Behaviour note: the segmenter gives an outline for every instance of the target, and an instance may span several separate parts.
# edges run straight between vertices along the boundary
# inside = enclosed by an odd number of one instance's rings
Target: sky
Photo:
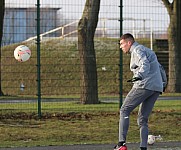
[[[128,28],[134,28],[135,32],[139,32],[139,28],[147,30],[159,30],[164,29],[164,30],[168,27],[169,21],[169,17],[167,13],[167,11],[163,4],[161,0],[123,0],[123,18],[124,20],[123,25],[125,29]],[[73,20],[77,19],[78,20],[81,16],[83,11],[84,5],[86,0],[40,0],[41,7],[48,7],[61,8],[59,12],[66,18],[72,19]],[[118,0],[101,0],[101,5],[99,14],[99,18],[112,18],[112,20],[110,20],[106,21],[105,25],[114,26],[119,26],[119,22],[116,20],[119,20],[120,16],[119,9],[120,1]],[[34,7],[37,2],[37,0],[6,0],[6,6],[9,7]]]
[[[68,16],[72,16],[72,12],[74,10],[76,10],[76,13],[73,14],[76,17],[80,17],[82,13],[84,6],[86,0],[40,0],[41,7],[48,7],[61,8],[62,13],[66,13]],[[35,7],[35,5],[37,2],[37,0],[6,0],[6,6],[11,7]],[[109,16],[110,13],[107,13],[111,11],[111,12],[115,12],[115,5],[117,8],[117,12],[118,10],[119,1],[115,0],[101,0],[101,5],[105,7],[103,7],[99,8],[101,9],[100,11],[104,12],[104,14]]]

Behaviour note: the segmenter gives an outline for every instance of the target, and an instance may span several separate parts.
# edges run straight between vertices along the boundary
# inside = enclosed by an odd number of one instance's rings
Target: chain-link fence
[[[37,103],[37,95],[41,96],[42,100],[39,104],[45,104],[45,102],[56,105],[55,110],[66,103],[72,101],[80,102],[81,87],[80,83],[81,79],[80,68],[81,64],[80,59],[80,55],[78,47],[78,39],[77,34],[78,23],[82,15],[85,3],[85,0],[71,1],[73,0],[59,1],[41,1],[40,4],[39,24],[40,50],[38,55],[37,46],[37,1],[18,1],[10,0],[5,2],[5,10],[3,32],[3,36],[1,44],[1,93],[2,91],[1,104],[3,110],[15,109],[20,110],[24,109],[36,111],[38,106]],[[97,77],[98,85],[98,93],[99,101],[106,102],[119,102],[120,96],[120,87],[123,96],[128,92],[132,85],[125,82],[127,79],[132,77],[129,67],[129,55],[123,55],[120,61],[120,55],[118,42],[121,33],[132,33],[137,41],[149,47],[155,51],[161,64],[165,67],[168,77],[169,73],[168,33],[167,33],[170,19],[165,6],[163,5],[162,1],[145,1],[139,0],[138,2],[132,1],[123,1],[123,7],[120,7],[120,2],[104,0],[101,3],[99,15],[99,19],[94,39],[96,56]],[[15,60],[13,55],[14,49],[19,45],[25,45],[29,47],[31,51],[31,58],[25,62],[19,62]],[[120,86],[120,77],[119,71],[121,64],[123,67],[123,85]],[[120,33],[120,25],[122,25],[122,30]],[[120,20],[120,15],[122,15],[123,20]],[[174,97],[174,92],[169,94]],[[41,109],[48,108],[43,106]],[[41,86],[39,90],[37,85]],[[39,76],[37,75],[40,68]],[[119,14],[122,10],[123,14]],[[39,59],[40,64],[37,63]],[[50,107],[51,110],[55,108]]]
[[[2,91],[4,95],[2,101],[4,110],[9,109],[16,103],[17,109],[36,110],[37,108],[37,95],[41,94],[42,102],[44,106],[44,101],[47,102],[59,105],[65,105],[61,102],[79,101],[80,97],[80,64],[81,66],[78,46],[77,29],[85,4],[85,0],[73,1],[44,1],[40,2],[40,23],[39,27],[40,31],[40,59],[40,66],[37,60],[38,55],[37,48],[37,1],[6,1],[6,6],[5,10],[3,35],[1,52],[2,50],[1,79]],[[114,3],[107,1],[102,1],[99,14],[99,19],[95,35],[95,46],[97,66],[98,86],[98,92],[99,100],[116,100],[118,103],[119,97],[119,48],[118,43],[120,28],[119,15],[119,2]],[[25,45],[29,47],[31,51],[31,58],[25,62],[19,62],[15,60],[13,55],[14,49],[19,45]],[[37,75],[37,66],[40,71],[40,79]],[[37,86],[41,84],[41,93],[39,93]],[[22,103],[24,108],[20,108]]]

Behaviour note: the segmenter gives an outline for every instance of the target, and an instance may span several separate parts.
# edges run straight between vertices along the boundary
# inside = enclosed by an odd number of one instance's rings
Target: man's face
[[[131,41],[125,39],[121,39],[123,40],[120,40],[120,47],[124,53],[128,53],[130,49],[132,44]]]

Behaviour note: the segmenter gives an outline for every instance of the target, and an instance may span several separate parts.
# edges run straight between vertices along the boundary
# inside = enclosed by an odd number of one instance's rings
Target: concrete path
[[[30,147],[14,148],[0,148],[0,150],[113,150],[114,145],[112,144],[102,144],[92,145],[87,144],[83,145],[75,145],[61,146],[57,146],[35,147]],[[181,150],[181,142],[158,142],[148,147],[148,150]],[[137,143],[129,143],[127,144],[128,150],[139,150],[139,144]]]

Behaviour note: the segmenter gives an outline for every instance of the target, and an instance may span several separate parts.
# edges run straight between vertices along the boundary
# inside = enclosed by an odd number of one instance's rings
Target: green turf
[[[1,147],[9,147],[13,146],[17,147],[26,146],[40,146],[55,145],[78,144],[86,144],[100,143],[104,144],[111,143],[116,143],[118,138],[118,128],[119,114],[118,103],[103,103],[95,105],[81,105],[76,102],[67,102],[62,105],[62,103],[44,103],[43,108],[42,119],[38,119],[37,114],[27,110],[12,111],[12,110],[1,111],[0,126],[0,139]],[[150,134],[157,135],[161,135],[164,141],[180,141],[181,133],[181,118],[180,120],[181,112],[181,104],[179,100],[175,100],[165,101],[161,100],[156,102],[153,112],[149,120]],[[137,116],[137,109],[130,115],[130,126],[128,136],[128,142],[139,142],[139,130],[136,122]],[[27,104],[22,104],[22,108],[29,107]]]
[[[56,40],[49,40],[41,42],[41,83],[41,93],[43,97],[50,97],[60,95],[62,96],[73,95],[73,96],[78,95],[80,98],[80,60],[79,51],[77,47],[77,41],[71,40],[66,40],[58,39]],[[26,43],[19,43],[2,47],[1,50],[1,77],[1,81],[3,93],[7,96],[23,96],[25,97],[36,96],[37,92],[37,54],[36,45],[33,41]],[[114,96],[114,95],[119,96],[119,65],[120,61],[118,39],[104,38],[95,38],[95,45],[97,68],[98,81],[98,85],[99,95]],[[13,52],[16,47],[21,44],[27,45],[31,49],[32,53],[30,60],[26,62],[21,63],[15,60],[13,56]],[[131,85],[126,82],[127,79],[132,77],[132,74],[129,70],[129,63],[130,55],[123,55],[123,64],[121,64],[123,67],[123,93],[129,92]],[[144,45],[148,45],[150,40],[143,39],[139,39],[140,43],[144,43]],[[25,88],[23,92],[20,89],[20,85],[22,82],[24,84]],[[106,71],[102,70],[103,67],[106,67]]]

